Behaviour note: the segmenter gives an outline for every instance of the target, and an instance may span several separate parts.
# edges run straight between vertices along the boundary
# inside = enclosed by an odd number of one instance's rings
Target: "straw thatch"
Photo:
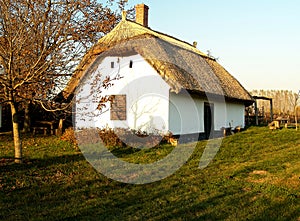
[[[140,54],[158,73],[170,86],[172,91],[178,93],[183,89],[195,92],[203,93],[207,93],[224,96],[228,99],[241,100],[247,102],[252,101],[250,94],[246,91],[236,79],[232,76],[219,64],[213,58],[209,57],[190,44],[162,33],[154,31],[135,22],[124,19],[108,34],[99,40],[97,44],[93,46],[80,63],[71,79],[63,92],[65,98],[71,95],[75,90],[79,83],[86,74],[96,69],[99,63],[107,56],[123,56],[135,54]]]

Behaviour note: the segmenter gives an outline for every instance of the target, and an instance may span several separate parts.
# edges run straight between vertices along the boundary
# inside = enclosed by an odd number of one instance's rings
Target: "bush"
[[[61,137],[61,140],[69,142],[75,146],[77,149],[78,147],[78,143],[75,135],[74,130],[71,126],[70,128],[67,128]]]
[[[162,135],[158,133],[147,133],[143,131],[139,130],[133,130],[121,128],[117,128],[113,129],[109,128],[101,129],[86,129],[76,132],[76,136],[73,129],[74,128],[68,128],[64,133],[60,139],[67,141],[71,143],[78,148],[78,145],[94,143],[102,142],[107,147],[123,147],[144,148],[148,148],[155,147],[163,143],[168,143],[170,138],[172,137],[172,134]]]
[[[124,129],[116,129],[117,132],[110,128],[106,129],[99,130],[99,135],[102,141],[105,145],[107,147],[123,147],[127,145],[120,139],[120,136],[124,135],[125,131]]]

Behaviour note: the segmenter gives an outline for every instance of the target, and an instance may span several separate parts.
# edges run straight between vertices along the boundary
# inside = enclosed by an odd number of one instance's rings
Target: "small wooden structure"
[[[271,130],[278,129],[284,128],[282,127],[288,128],[288,123],[289,125],[290,121],[289,117],[285,118],[287,117],[277,117],[276,119],[269,124],[268,125]]]
[[[32,127],[33,135],[37,134],[38,131],[43,131],[44,136],[45,135],[50,131],[50,134],[53,135],[61,136],[63,132],[63,125],[64,119],[60,119],[59,122],[55,121],[37,121],[35,122],[35,126]],[[54,127],[58,126],[57,127],[57,128]]]
[[[266,97],[262,96],[253,96],[253,97],[255,101],[255,122],[257,126],[259,125],[258,120],[258,111],[257,100],[269,100],[270,102],[270,121],[273,122],[273,99],[271,98]]]
[[[53,121],[36,121],[35,123],[40,126],[33,127],[33,130],[40,130],[38,129],[43,130],[40,128],[44,128],[46,129],[42,129],[44,130],[44,134],[47,134],[47,128],[50,127],[50,134],[53,135],[55,131],[54,130],[54,124],[57,122]],[[34,131],[33,134],[35,134]]]
[[[46,135],[47,133],[48,128],[46,127],[32,127],[33,129],[33,134],[34,136],[37,132],[38,131],[43,131],[43,134]]]

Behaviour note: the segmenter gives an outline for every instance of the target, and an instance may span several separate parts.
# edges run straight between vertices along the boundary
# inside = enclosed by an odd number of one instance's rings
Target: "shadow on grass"
[[[291,150],[284,147],[270,147],[271,141],[263,147],[252,145],[256,139],[259,145],[264,137],[264,143],[271,132],[267,130],[260,136],[257,130],[247,132],[247,137],[238,135],[243,138],[240,142],[237,138],[228,138],[227,145],[222,147],[216,160],[209,166],[202,170],[197,169],[200,157],[198,152],[180,169],[170,177],[151,184],[141,185],[124,184],[109,179],[94,170],[80,153],[69,154],[59,156],[30,159],[22,165],[9,164],[0,166],[0,220],[300,220],[300,198],[296,190],[264,183],[258,183],[250,182],[247,178],[250,172],[256,169],[281,169],[277,165],[282,162],[277,160],[281,155],[284,159]],[[279,133],[274,133],[270,140],[278,142],[287,135]],[[292,158],[287,162],[295,162],[300,158],[295,154],[291,154]],[[294,144],[298,137],[289,136],[290,143]],[[244,145],[245,139],[250,136],[249,145]],[[241,166],[247,156],[249,160],[247,165]],[[266,153],[271,153],[273,157],[267,158]],[[257,159],[264,161],[253,164]],[[126,154],[131,154],[131,151],[124,150]],[[258,134],[255,138],[251,138],[256,132]],[[275,150],[281,153],[277,157]],[[241,164],[239,168],[232,167],[237,165]],[[264,153],[262,158],[257,157]],[[282,153],[282,149],[287,151]]]
[[[78,206],[78,212],[61,220],[90,220],[94,219],[103,220],[296,220],[300,215],[297,205],[296,199],[291,200],[287,199],[280,202],[275,202],[269,199],[263,197],[256,199],[259,192],[249,192],[242,191],[238,188],[234,188],[227,192],[223,189],[209,197],[206,197],[204,192],[198,191],[185,194],[187,189],[179,184],[177,188],[163,188],[165,184],[163,183],[150,184],[143,186],[139,186],[135,185],[131,186],[112,183],[108,186],[116,190],[106,193],[101,187],[97,192],[92,191],[86,196],[86,200],[90,202],[83,207]],[[294,207],[288,208],[286,206],[294,202]],[[201,193],[204,196],[201,200]]]
[[[179,220],[276,220],[296,220],[300,215],[298,204],[300,199],[289,195],[288,198],[284,192],[276,193],[278,201],[271,200],[269,193],[263,189],[255,188],[248,184],[242,184],[237,180],[233,179],[215,178],[200,171],[194,174],[195,178],[189,179],[179,173],[173,175],[168,178],[154,183],[143,185],[137,185],[125,184],[110,180],[95,171],[86,164],[83,155],[68,155],[59,157],[53,157],[46,159],[32,159],[30,164],[16,165],[8,165],[1,169],[1,173],[13,170],[17,171],[19,182],[24,174],[23,170],[27,170],[34,166],[43,171],[54,165],[55,169],[61,169],[63,173],[67,175],[65,178],[56,180],[55,176],[37,183],[33,182],[27,186],[0,193],[0,203],[6,207],[0,207],[0,219],[5,220],[39,220],[43,219],[52,220]],[[68,171],[67,166],[73,166],[79,162],[77,176],[70,176],[74,171]],[[25,179],[36,179],[31,177]]]
[[[123,157],[127,155],[133,154],[142,150],[140,149],[129,147],[115,147],[113,148],[109,148],[110,152],[117,157]]]
[[[18,164],[14,163],[14,159],[13,158],[5,157],[2,158],[2,164],[0,164],[0,173],[8,171],[20,171],[24,170],[26,171],[34,167],[35,168],[46,168],[52,166],[71,163],[72,162],[85,161],[84,155],[80,154],[69,154],[71,155],[66,155],[50,157],[48,156],[44,158],[42,158],[24,159],[22,164]]]

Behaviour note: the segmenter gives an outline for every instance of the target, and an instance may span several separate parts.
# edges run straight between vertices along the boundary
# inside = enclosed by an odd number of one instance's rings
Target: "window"
[[[110,99],[111,103],[110,108],[110,119],[113,120],[126,120],[126,95],[112,95]]]
[[[111,62],[111,67],[113,70],[114,66],[114,62]]]
[[[130,59],[129,68],[132,68],[133,66],[133,61],[131,60]]]

